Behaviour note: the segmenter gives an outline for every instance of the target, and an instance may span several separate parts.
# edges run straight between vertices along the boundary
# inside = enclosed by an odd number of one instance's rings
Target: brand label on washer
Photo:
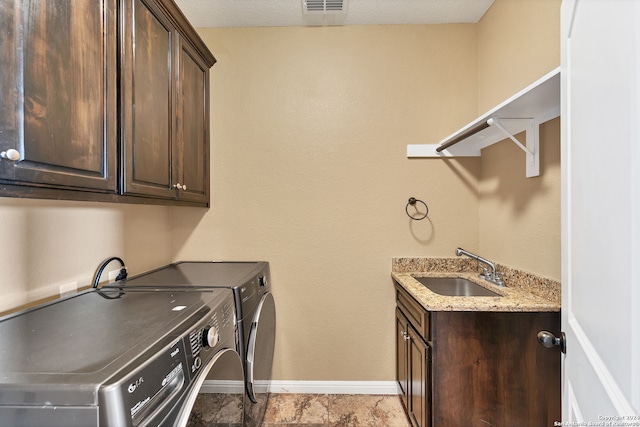
[[[129,393],[133,393],[144,381],[144,377],[140,377],[134,382],[129,385],[128,390]]]

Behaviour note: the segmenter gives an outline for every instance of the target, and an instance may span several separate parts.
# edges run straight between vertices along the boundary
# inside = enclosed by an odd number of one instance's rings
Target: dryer
[[[217,288],[227,288],[233,291],[239,333],[236,348],[243,361],[245,373],[245,386],[247,399],[245,401],[245,425],[249,427],[259,426],[262,422],[268,401],[275,342],[276,311],[274,298],[271,289],[269,262],[181,261],[129,278],[115,286],[120,286],[124,289],[144,288],[164,290],[171,289],[184,289],[199,290]]]

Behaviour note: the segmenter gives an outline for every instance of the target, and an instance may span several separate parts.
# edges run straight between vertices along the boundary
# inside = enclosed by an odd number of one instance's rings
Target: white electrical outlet
[[[59,289],[60,297],[64,297],[75,294],[77,291],[77,282],[69,282],[71,283],[64,284],[59,286]]]

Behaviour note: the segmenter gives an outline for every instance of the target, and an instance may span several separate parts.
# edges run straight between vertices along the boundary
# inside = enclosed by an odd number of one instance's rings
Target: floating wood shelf
[[[516,143],[526,154],[526,177],[539,176],[539,125],[560,115],[560,68],[558,67],[464,127],[449,136],[437,144],[413,144],[407,145],[407,158],[424,157],[467,157],[480,156],[482,149],[505,139],[509,139]],[[525,130],[527,140],[523,143],[513,136]]]

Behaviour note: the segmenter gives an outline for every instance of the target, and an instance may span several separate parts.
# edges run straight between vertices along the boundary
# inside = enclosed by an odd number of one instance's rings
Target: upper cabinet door
[[[209,203],[209,97],[209,67],[198,54],[184,38],[180,38],[179,72],[177,106],[177,138],[178,142],[174,151],[174,169],[182,186],[178,194],[180,200],[205,203]]]
[[[0,79],[0,151],[16,150],[20,157],[13,161],[2,159],[0,163],[0,179],[6,182],[69,189],[89,189],[114,193],[117,188],[117,157],[116,16],[116,0],[86,1],[68,0],[46,1],[8,0],[0,2]]]
[[[175,139],[175,80],[177,33],[168,16],[159,9],[156,3],[150,0],[134,0],[125,2],[123,28],[122,57],[122,74],[121,78],[122,102],[121,134],[123,146],[122,159],[122,193],[175,199],[177,179],[173,176],[172,160],[172,150]]]

